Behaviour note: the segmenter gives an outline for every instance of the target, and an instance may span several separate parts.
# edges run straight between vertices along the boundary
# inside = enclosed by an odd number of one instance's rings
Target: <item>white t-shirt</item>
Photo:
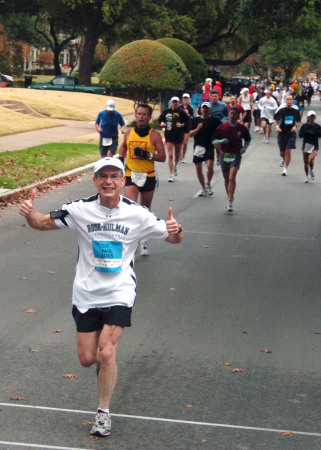
[[[269,98],[266,96],[260,99],[258,103],[258,106],[261,112],[261,117],[268,119],[272,123],[274,118],[274,114],[278,107],[276,100],[272,97]]]
[[[78,239],[79,253],[73,287],[72,303],[83,312],[89,308],[104,307],[118,305],[132,307],[134,303],[136,294],[136,277],[133,269],[135,250],[140,239],[148,239],[165,240],[168,236],[165,220],[158,220],[155,215],[146,208],[122,196],[117,207],[113,209],[106,208],[100,205],[98,194],[92,197],[71,202],[63,205],[62,209],[68,212],[67,216],[55,220],[56,225],[60,228],[68,227],[74,231]]]

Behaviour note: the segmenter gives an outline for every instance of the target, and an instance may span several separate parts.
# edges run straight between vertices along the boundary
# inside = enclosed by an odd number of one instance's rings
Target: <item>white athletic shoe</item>
[[[312,181],[313,180],[315,179],[314,172],[312,169],[309,169],[309,173]]]
[[[287,170],[288,169],[284,168],[282,174],[282,176],[287,176]]]
[[[281,158],[280,163],[280,167],[284,167],[284,163],[285,163],[283,158]]]
[[[92,428],[91,427],[90,435],[101,437],[107,436],[110,435],[111,431],[111,416],[101,410],[98,410],[95,417],[95,422]]]
[[[207,195],[209,196],[213,196],[214,192],[210,184],[207,184],[206,189],[207,187]]]
[[[168,182],[174,182],[174,175],[172,174],[171,173],[168,179]]]
[[[262,142],[265,143],[267,138],[265,137],[267,136],[263,136]]]
[[[206,197],[207,195],[207,190],[206,188],[202,188],[197,195],[199,197]]]
[[[226,210],[228,213],[232,213],[233,211],[233,204],[232,202],[228,202],[226,206]]]
[[[147,256],[149,255],[148,242],[148,241],[144,240],[146,241],[141,240],[143,241],[140,241],[140,255],[143,256]]]
[[[181,163],[185,163],[186,162],[185,157],[182,157],[181,159]]]

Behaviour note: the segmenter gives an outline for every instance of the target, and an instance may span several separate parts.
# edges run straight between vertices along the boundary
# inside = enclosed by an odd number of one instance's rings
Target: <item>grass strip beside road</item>
[[[100,156],[98,146],[94,144],[80,143],[52,143],[29,148],[24,150],[5,152],[0,153],[0,187],[8,189],[15,189],[68,171],[94,162],[98,160]]]
[[[15,112],[4,107],[0,107],[0,136],[4,136],[29,131],[61,126],[64,124],[52,120],[44,118],[40,118],[19,113],[20,112]]]

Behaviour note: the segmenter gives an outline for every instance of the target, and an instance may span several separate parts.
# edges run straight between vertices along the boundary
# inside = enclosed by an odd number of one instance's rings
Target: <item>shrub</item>
[[[171,49],[181,58],[190,74],[191,78],[191,87],[199,83],[203,82],[206,77],[208,72],[208,68],[202,56],[190,45],[181,40],[173,38],[163,38],[156,41],[161,43]]]

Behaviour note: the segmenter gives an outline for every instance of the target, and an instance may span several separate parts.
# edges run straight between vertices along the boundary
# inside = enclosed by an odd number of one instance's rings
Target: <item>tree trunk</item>
[[[54,64],[55,76],[60,76],[62,74],[60,65],[59,61],[59,57],[61,50],[60,48],[55,48],[54,51]]]
[[[91,71],[92,63],[96,45],[98,40],[97,34],[92,33],[92,30],[87,30],[84,34],[84,42],[80,58],[79,73],[79,84],[91,85]]]

